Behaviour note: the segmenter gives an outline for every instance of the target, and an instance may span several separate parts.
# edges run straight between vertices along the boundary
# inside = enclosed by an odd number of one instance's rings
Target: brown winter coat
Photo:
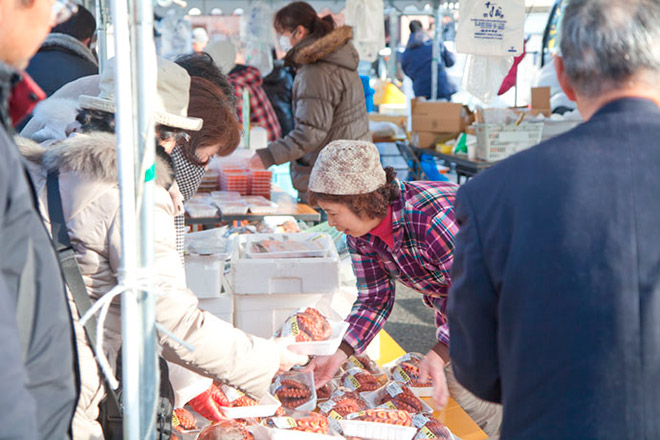
[[[267,148],[257,152],[266,166],[291,162],[291,175],[294,187],[301,193],[301,198],[305,200],[311,171],[320,151],[331,141],[340,139],[363,140],[370,140],[370,136],[363,89],[357,70],[359,59],[358,53],[351,42],[353,32],[349,26],[343,26],[318,39],[308,39],[292,50],[287,56],[297,68],[292,99],[295,128],[286,136],[269,144]]]

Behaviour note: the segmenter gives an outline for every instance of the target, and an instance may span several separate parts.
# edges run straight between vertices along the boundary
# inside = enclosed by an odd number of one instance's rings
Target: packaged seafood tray
[[[317,310],[311,307],[305,307],[300,309],[289,317],[276,335],[281,337],[294,336],[296,341],[287,347],[295,353],[312,356],[331,355],[335,353],[339,346],[348,327],[348,323],[343,321],[330,321],[322,314]]]
[[[257,234],[247,237],[246,248],[246,256],[253,259],[286,258],[308,258],[323,257],[328,254],[333,245],[329,236],[325,234],[311,234],[300,233],[296,234],[266,234],[265,237]]]
[[[242,215],[247,213],[248,209],[248,205],[242,200],[238,199],[238,200],[215,201],[215,205],[219,208],[221,213],[224,215]]]
[[[262,417],[269,417],[275,414],[282,404],[272,395],[267,393],[258,401],[256,401],[235,388],[225,384],[220,384],[218,393],[224,402],[220,407],[225,416],[232,419],[244,419]]]
[[[364,392],[360,395],[369,403],[372,408],[387,408],[407,411],[412,414],[420,413],[424,412],[428,413],[432,413],[433,409],[425,402],[420,399],[405,385],[394,381],[390,381],[376,391]]]
[[[240,199],[241,196],[240,193],[232,191],[225,191],[219,190],[221,191],[211,191],[210,195],[214,201],[234,201]]]
[[[236,171],[232,170],[231,171],[223,170],[220,174],[219,181],[221,190],[234,192],[238,192],[242,195],[247,195],[250,187],[250,176],[249,172],[237,170]]]
[[[313,372],[288,371],[275,377],[270,388],[270,393],[277,397],[283,407],[297,411],[313,411],[317,405],[317,398],[314,380]]]
[[[412,440],[418,430],[413,427],[388,424],[356,420],[348,420],[344,419],[339,421],[345,436],[373,440]]]
[[[432,382],[430,378],[423,382],[420,379],[420,375],[419,364],[423,358],[423,354],[412,352],[406,354],[385,365],[390,379],[407,385],[417,397],[428,397],[432,396]]]
[[[215,217],[217,214],[217,207],[209,204],[201,203],[189,203],[184,204],[186,214],[187,213],[190,218],[202,218]]]
[[[260,214],[264,215],[269,214],[273,214],[277,212],[278,206],[275,202],[268,200],[262,196],[256,196],[246,196],[243,200],[248,204],[250,212],[256,214]]]

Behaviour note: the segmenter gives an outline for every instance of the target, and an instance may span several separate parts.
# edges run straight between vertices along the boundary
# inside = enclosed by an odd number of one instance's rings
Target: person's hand
[[[279,362],[280,364],[278,374],[289,370],[293,367],[299,365],[305,365],[309,360],[308,356],[295,353],[288,349],[289,346],[295,342],[295,337],[291,336],[283,338],[276,338],[275,341],[279,348]]]
[[[336,373],[349,356],[342,350],[337,350],[335,354],[328,356],[318,356],[313,359],[307,367],[302,370],[305,371],[313,371],[314,375],[314,382],[317,389],[322,387],[333,378]]]
[[[249,163],[249,167],[252,169],[264,169],[265,167],[259,155],[255,154],[250,158]]]
[[[228,419],[223,414],[213,396],[213,384],[210,389],[197,396],[188,402],[192,409],[203,417],[213,422],[217,422]]]
[[[446,406],[449,398],[449,393],[444,370],[445,362],[439,354],[433,348],[425,356],[419,364],[420,372],[420,381],[424,382],[430,377],[433,384],[433,389],[432,396],[438,407],[437,409],[441,409]]]

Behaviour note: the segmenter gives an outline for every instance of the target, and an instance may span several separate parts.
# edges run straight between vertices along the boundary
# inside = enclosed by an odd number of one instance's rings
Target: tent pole
[[[130,10],[135,12],[131,36],[134,48],[132,52],[135,70],[132,77],[136,100],[135,107],[137,114],[136,146],[139,154],[135,169],[137,177],[140,242],[138,266],[143,271],[151,267],[154,260],[154,188],[155,134],[153,114],[153,104],[156,99],[156,85],[153,79],[157,77],[157,65],[156,52],[153,34],[153,6],[150,0],[129,0]],[[138,308],[140,315],[142,341],[140,374],[141,394],[140,421],[141,439],[154,439],[156,435],[156,413],[158,405],[160,379],[156,345],[155,318],[155,298],[146,292],[138,292]]]
[[[440,0],[433,0],[433,8],[435,20],[432,51],[432,58],[431,89],[431,100],[437,100],[438,84],[438,66],[440,54],[439,46],[440,42]]]
[[[131,73],[134,69],[131,53],[128,4],[125,0],[111,0],[112,21],[114,25],[115,63],[115,97],[116,107],[115,112],[117,143],[117,156],[118,178],[120,193],[121,259],[118,273],[119,283],[125,286],[134,286],[137,279],[137,235],[134,151],[133,100]],[[142,345],[142,335],[136,293],[135,289],[129,289],[123,295],[121,301],[122,345],[122,392],[123,414],[123,437],[128,440],[140,440],[140,353]]]

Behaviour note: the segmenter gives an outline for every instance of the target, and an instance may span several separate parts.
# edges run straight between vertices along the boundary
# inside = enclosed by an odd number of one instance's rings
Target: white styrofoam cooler
[[[291,314],[304,307],[314,307],[322,298],[324,294],[297,294],[262,294],[256,295],[250,294],[246,295],[238,294],[233,294],[234,304],[234,326],[246,332],[264,338],[270,338],[284,323]]]
[[[185,262],[186,280],[188,288],[200,299],[209,298],[219,298],[222,292],[222,277],[224,276],[225,256],[189,255],[185,255]]]
[[[232,295],[228,294],[223,294],[216,298],[211,298],[199,299],[199,308],[233,325],[234,323],[234,299]]]
[[[334,292],[340,286],[339,265],[339,258],[334,244],[330,243],[329,253],[325,257],[303,258],[264,258],[254,259],[246,258],[244,250],[246,238],[239,236],[234,243],[232,256],[231,279],[234,294],[241,294],[245,295],[254,294],[313,294]],[[250,238],[256,239],[261,235],[265,238],[271,237],[277,234],[256,234]]]

